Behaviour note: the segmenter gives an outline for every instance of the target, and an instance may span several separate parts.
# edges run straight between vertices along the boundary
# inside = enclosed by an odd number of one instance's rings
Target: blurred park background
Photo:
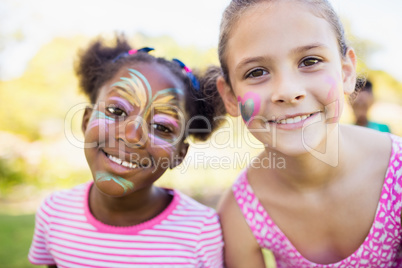
[[[0,0],[0,257],[0,267],[31,267],[26,258],[33,231],[35,211],[45,196],[54,190],[68,188],[91,179],[81,145],[83,140],[80,127],[82,112],[79,107],[88,102],[79,91],[73,69],[78,50],[85,47],[96,36],[112,37],[115,31],[124,32],[135,47],[150,46],[156,48],[155,55],[180,59],[194,69],[204,70],[209,64],[218,65],[217,49],[220,15],[230,0],[187,1],[183,0],[163,1],[156,0],[144,1],[100,1]],[[389,125],[393,133],[402,136],[402,73],[400,69],[402,38],[400,34],[402,5],[399,0],[332,0],[334,7],[340,14],[346,28],[351,45],[356,48],[359,58],[359,73],[367,77],[373,82],[376,101],[370,113],[370,119]],[[197,144],[191,149],[183,166],[167,173],[157,184],[176,188],[214,208],[221,193],[230,186],[237,174],[262,147],[254,140],[238,134],[243,131],[240,120],[233,119],[233,132],[220,132],[215,137],[216,144]],[[342,120],[345,124],[353,121],[350,107],[346,107]],[[218,165],[214,162],[218,157],[227,159],[231,164]]]

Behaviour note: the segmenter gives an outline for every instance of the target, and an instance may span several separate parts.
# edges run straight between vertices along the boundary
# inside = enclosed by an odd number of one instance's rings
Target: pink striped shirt
[[[31,263],[39,265],[51,265],[55,264],[59,267],[189,267],[223,267],[223,244],[220,225],[215,211],[199,203],[187,196],[177,191],[171,190],[173,197],[172,201],[164,211],[151,220],[134,226],[124,227],[117,227],[104,224],[93,217],[89,210],[88,203],[88,193],[92,183],[86,183],[69,190],[56,192],[46,199],[38,210],[36,217],[36,225],[33,240],[28,257]]]

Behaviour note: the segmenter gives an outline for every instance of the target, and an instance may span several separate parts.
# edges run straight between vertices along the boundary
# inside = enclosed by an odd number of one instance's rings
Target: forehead
[[[231,56],[235,55],[237,57],[242,55],[252,56],[253,52],[263,49],[267,50],[280,48],[289,49],[300,46],[318,42],[337,47],[336,36],[331,26],[325,18],[311,4],[291,0],[293,1],[262,1],[252,6],[245,10],[233,26],[228,43],[228,49],[226,54],[229,60]]]
[[[153,95],[157,93],[158,91],[169,88],[173,88],[180,89],[184,92],[184,86],[178,77],[174,74],[165,66],[156,62],[148,63],[142,62],[140,63],[127,65],[122,67],[111,80],[110,86],[117,82],[127,78],[132,79],[132,72],[129,70],[131,69],[135,70],[138,76],[143,83],[149,83],[149,85],[152,90]]]
[[[140,98],[153,99],[155,96],[157,100],[161,95],[165,96],[169,95],[177,101],[184,104],[185,100],[186,89],[183,83],[168,67],[156,62],[139,62],[141,63],[131,64],[121,67],[117,73],[101,88],[98,97],[98,99],[114,93],[118,93],[118,88],[123,88],[123,90],[130,94],[141,95]],[[167,89],[175,89],[173,90],[165,90]]]

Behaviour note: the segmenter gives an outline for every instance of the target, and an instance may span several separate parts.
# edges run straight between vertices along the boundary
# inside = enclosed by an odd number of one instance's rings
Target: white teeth
[[[286,122],[287,124],[294,123],[294,119],[293,118],[289,118],[285,120],[287,121]]]
[[[297,116],[293,118],[282,119],[282,120],[277,121],[277,123],[282,124],[288,124],[297,123],[302,121],[308,118],[309,117],[311,116],[309,115],[303,115],[301,116]]]
[[[127,161],[122,161],[121,165],[127,167],[129,167],[130,163],[126,162]]]
[[[122,163],[122,160],[116,157],[109,155],[109,158],[114,162],[120,164]]]
[[[294,123],[300,122],[301,121],[301,117],[299,116],[298,116],[294,118]]]
[[[133,168],[131,169],[137,168],[137,164],[131,163],[120,159],[114,156],[110,155],[108,155],[108,157],[111,161],[123,166],[126,167]]]

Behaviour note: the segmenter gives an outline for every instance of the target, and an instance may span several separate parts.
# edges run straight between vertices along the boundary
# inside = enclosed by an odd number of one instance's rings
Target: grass
[[[24,215],[16,216],[1,214],[0,215],[0,266],[6,268],[15,268],[36,267],[28,262],[27,257],[33,234],[35,215]]]

